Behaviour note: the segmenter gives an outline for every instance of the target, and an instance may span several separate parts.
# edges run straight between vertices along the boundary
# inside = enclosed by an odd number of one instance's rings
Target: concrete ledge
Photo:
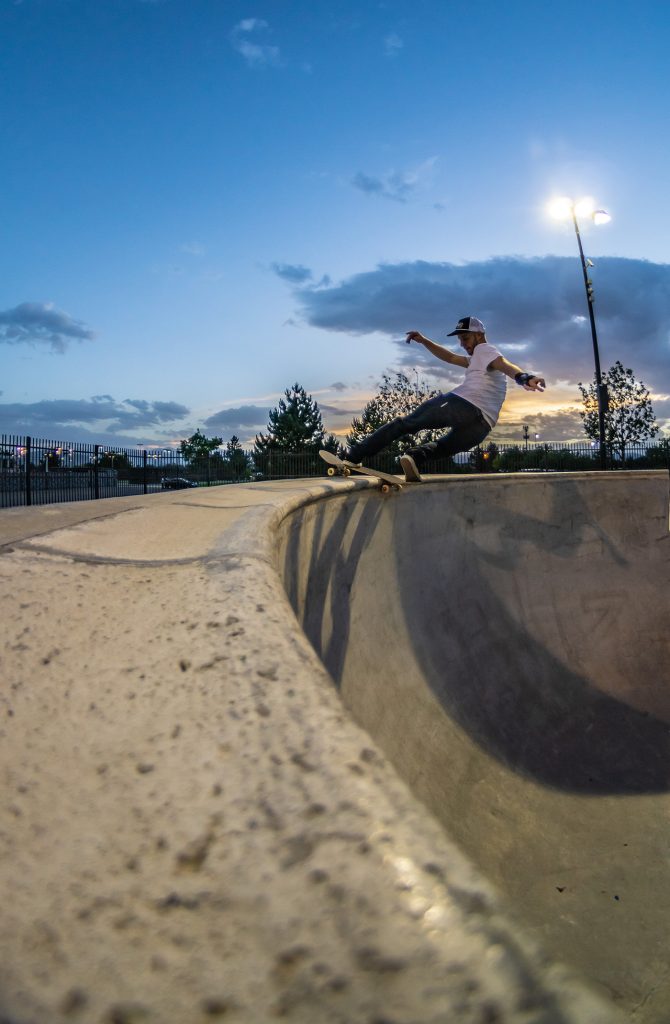
[[[501,911],[493,891],[410,792],[372,740],[347,715],[330,678],[297,624],[276,569],[278,529],[287,516],[306,505],[371,487],[366,479],[245,485],[0,513],[2,668],[0,745],[5,796],[0,816],[2,904],[0,919],[0,1018],[12,1024],[197,1024],[219,1018],[252,1023],[276,1020],[362,1024],[437,1022],[539,1024],[616,1022],[623,1019],[564,968],[549,961]]]

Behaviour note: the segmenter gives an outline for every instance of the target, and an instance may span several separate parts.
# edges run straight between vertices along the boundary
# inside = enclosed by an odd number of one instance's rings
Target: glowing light
[[[579,217],[588,218],[592,217],[595,209],[595,201],[592,197],[588,196],[580,199],[575,205],[575,214]]]
[[[553,198],[549,203],[547,209],[550,217],[557,220],[564,220],[569,219],[572,215],[573,205],[572,200],[567,196]]]
[[[569,196],[555,197],[548,203],[547,210],[549,216],[556,220],[569,220],[573,215],[580,218],[592,219],[596,225],[607,224],[612,218],[605,210],[596,209],[596,203],[593,197],[584,197],[577,201],[573,201]]]

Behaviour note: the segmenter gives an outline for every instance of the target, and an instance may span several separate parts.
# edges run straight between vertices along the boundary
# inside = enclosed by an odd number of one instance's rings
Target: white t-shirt
[[[451,392],[468,401],[480,409],[484,417],[491,427],[495,426],[506,394],[506,375],[499,371],[486,369],[502,353],[487,341],[476,346],[466,368],[464,382]]]

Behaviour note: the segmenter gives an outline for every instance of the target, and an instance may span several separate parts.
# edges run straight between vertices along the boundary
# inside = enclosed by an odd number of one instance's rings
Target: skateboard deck
[[[328,465],[327,475],[332,476],[337,474],[345,476],[356,473],[372,477],[378,481],[380,490],[384,493],[394,490],[401,491],[403,485],[399,479],[392,475],[344,460],[326,450],[320,450],[319,455]]]

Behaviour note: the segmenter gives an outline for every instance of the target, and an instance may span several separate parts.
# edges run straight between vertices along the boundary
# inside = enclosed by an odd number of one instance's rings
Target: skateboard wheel
[[[330,466],[327,470],[327,475],[331,477],[335,475],[336,471],[334,467]]]
[[[347,477],[351,475],[351,470],[347,467],[345,467],[342,472],[345,477]]]
[[[380,489],[383,494],[390,493],[391,487],[389,484],[385,483],[383,484],[382,484]]]

